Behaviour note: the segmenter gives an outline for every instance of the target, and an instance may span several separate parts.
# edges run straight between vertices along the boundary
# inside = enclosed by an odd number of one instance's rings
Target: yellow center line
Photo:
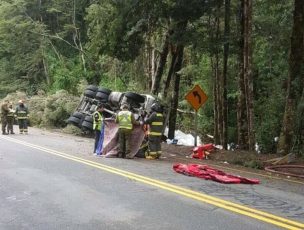
[[[140,182],[146,184],[156,187],[196,200],[209,204],[240,214],[256,219],[278,226],[283,228],[297,230],[304,229],[304,224],[278,216],[255,209],[211,196],[178,186],[161,181],[157,180],[127,171],[116,168],[82,158],[78,157],[54,150],[50,149],[40,146],[32,144],[9,137],[1,137],[4,139],[32,148],[54,155],[77,162],[118,175]]]

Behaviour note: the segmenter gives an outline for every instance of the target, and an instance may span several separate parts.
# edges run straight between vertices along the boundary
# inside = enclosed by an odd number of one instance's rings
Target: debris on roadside
[[[173,165],[173,169],[175,172],[189,176],[201,178],[207,180],[211,180],[222,183],[231,184],[259,184],[259,180],[257,179],[251,179],[226,173],[220,170],[211,167],[207,165],[191,164],[185,164],[177,163]]]
[[[187,146],[193,146],[194,144],[194,136],[191,134],[187,134],[179,130],[176,130],[174,136],[175,138],[172,140],[168,139],[167,142],[167,144],[173,144]],[[201,140],[200,137],[197,137],[197,144],[199,145],[201,144]],[[168,135],[168,128],[166,128],[164,133],[167,137]]]
[[[208,157],[210,154],[211,153],[216,149],[214,145],[215,144],[208,143],[210,144],[206,144],[198,146],[193,148],[192,158],[203,159],[208,159]]]

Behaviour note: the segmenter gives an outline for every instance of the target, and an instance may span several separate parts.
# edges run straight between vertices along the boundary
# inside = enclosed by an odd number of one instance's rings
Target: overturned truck
[[[69,118],[67,122],[76,126],[87,132],[91,132],[93,129],[93,119],[92,115],[96,110],[98,104],[102,102],[105,106],[105,109],[103,113],[104,119],[104,138],[102,154],[107,157],[116,157],[118,153],[118,125],[114,122],[115,115],[119,110],[122,104],[128,104],[131,111],[134,113],[135,119],[141,119],[142,115],[151,113],[151,105],[157,101],[155,97],[145,94],[139,94],[132,92],[118,92],[112,91],[106,88],[101,88],[94,85],[89,85],[85,90],[75,111]],[[139,157],[143,157],[143,154],[138,151],[144,140],[145,134],[142,126],[135,125],[131,136],[131,151],[130,155]]]

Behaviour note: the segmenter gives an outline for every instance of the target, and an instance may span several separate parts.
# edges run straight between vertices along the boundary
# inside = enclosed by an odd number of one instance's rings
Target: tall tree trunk
[[[177,117],[177,113],[179,94],[180,80],[180,76],[178,73],[178,71],[180,71],[182,67],[183,57],[184,50],[184,46],[182,45],[178,45],[177,48],[178,57],[177,58],[177,62],[175,66],[174,73],[174,88],[171,106],[171,111],[169,121],[168,139],[174,139],[175,135],[176,123]]]
[[[178,51],[176,46],[171,45],[171,60],[170,67],[168,72],[167,79],[166,79],[163,91],[164,99],[166,99],[169,91],[169,88],[172,77],[175,70],[175,67],[177,63]]]
[[[83,71],[86,72],[86,62],[84,54],[84,52],[82,44],[80,35],[78,26],[76,24],[76,1],[74,0],[73,3],[73,11],[72,20],[74,28],[73,39],[75,46],[80,52],[80,55],[83,67]]]
[[[159,64],[158,64],[154,79],[153,79],[151,91],[152,94],[157,95],[159,91],[161,79],[163,73],[167,58],[169,50],[169,32],[167,32],[165,36],[165,37],[162,50],[160,55]]]
[[[216,86],[216,92],[214,92],[218,95],[216,96],[217,100],[215,103],[217,107],[216,109],[217,113],[217,125],[215,128],[219,129],[218,130],[219,140],[219,144],[222,144],[223,136],[223,109],[222,105],[223,99],[222,91],[223,93],[222,86],[222,77],[223,79],[222,73],[220,69],[220,40],[220,20],[221,12],[222,0],[218,0],[217,3],[217,9],[215,23],[216,28],[215,39],[216,43],[217,43],[215,51],[215,79],[216,83],[215,88]]]
[[[152,85],[155,74],[156,65],[155,54],[156,51],[153,46],[155,39],[154,35],[150,27],[150,23],[149,21],[148,28],[146,44],[146,48],[147,58],[146,57],[147,65],[147,71],[146,76],[147,74],[147,79],[145,87],[145,90],[149,90],[152,89]]]
[[[152,87],[152,86],[153,80],[152,82],[153,76],[155,76],[156,67],[156,63],[155,56],[156,51],[155,49],[151,47],[151,52],[149,56],[150,56],[150,64],[151,66],[149,75],[148,88],[149,89],[153,88]]]
[[[286,154],[292,150],[292,143],[294,135],[295,121],[295,113],[297,100],[300,100],[303,87],[303,72],[304,66],[303,62],[304,56],[304,30],[303,26],[304,22],[304,0],[295,0],[294,7],[294,14],[293,18],[294,22],[292,32],[291,41],[291,45],[289,59],[289,71],[287,85],[287,93],[286,97],[285,110],[283,120],[283,124],[279,143],[278,150]]]
[[[47,86],[50,86],[51,84],[51,82],[50,77],[48,73],[48,69],[47,62],[45,60],[44,55],[44,51],[43,53],[43,57],[42,61],[44,68],[44,72],[46,80]]]
[[[244,9],[244,24],[245,22],[244,29],[244,78],[245,82],[246,104],[247,111],[248,133],[248,146],[249,150],[254,150],[255,141],[254,120],[254,109],[253,102],[254,98],[253,91],[253,85],[252,62],[252,41],[251,37],[252,31],[252,0],[245,0]]]
[[[211,50],[210,55],[210,59],[212,71],[212,76],[214,80],[211,82],[213,82],[212,86],[213,98],[213,123],[214,121],[213,130],[213,135],[214,143],[219,145],[220,143],[219,133],[218,126],[219,123],[218,118],[218,107],[217,105],[218,99],[217,84],[218,86],[217,77],[217,71],[215,55],[214,56],[213,50]],[[215,28],[218,27],[211,22],[213,22],[212,20],[212,16],[209,16],[208,21],[208,26],[206,27],[210,28],[209,31],[209,35],[212,41],[214,41],[215,40],[214,35]]]
[[[237,142],[240,148],[243,149],[247,149],[248,147],[247,139],[248,135],[247,124],[247,116],[246,103],[245,96],[246,98],[245,91],[244,70],[244,60],[243,56],[244,44],[244,9],[244,0],[241,0],[240,11],[240,29],[239,50],[239,70],[238,89],[239,93],[237,107],[237,122],[238,138]]]
[[[218,83],[218,77],[216,61],[212,56],[211,58],[212,68],[213,78],[214,76],[213,87],[213,95],[214,101],[213,105],[214,117],[214,133],[213,131],[214,139],[214,143],[216,144],[220,144],[219,129],[218,130],[219,119],[219,115],[217,103],[218,103],[218,87],[217,89]]]
[[[219,139],[219,144],[222,144],[223,136],[223,121],[222,123],[223,117],[222,98],[222,94],[221,81],[222,77],[220,69],[219,58],[219,50],[217,49],[215,56],[215,86],[216,90],[215,92],[217,96],[216,97],[217,100],[216,101],[217,120],[217,125],[216,127],[218,131]]]
[[[228,114],[227,93],[227,68],[229,53],[229,47],[230,27],[230,0],[225,0],[225,19],[224,40],[224,50],[223,61],[223,65],[222,88],[223,92],[222,97],[222,105],[223,117],[222,121],[223,125],[222,124],[223,130],[222,139],[222,143],[221,143],[224,149],[227,149],[228,139]]]

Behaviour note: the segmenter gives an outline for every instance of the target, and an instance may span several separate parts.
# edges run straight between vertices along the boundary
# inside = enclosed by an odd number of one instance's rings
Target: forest
[[[116,91],[133,91],[139,93],[147,93],[159,97],[171,110],[169,121],[169,138],[174,138],[174,131],[178,129],[193,133],[194,110],[185,99],[185,95],[196,85],[200,85],[209,98],[206,103],[198,112],[198,135],[203,138],[208,134],[212,136],[215,144],[220,144],[226,148],[228,143],[236,143],[240,149],[254,150],[256,142],[260,144],[262,153],[273,152],[274,138],[278,137],[276,152],[283,155],[293,152],[300,156],[304,157],[304,0],[299,0],[113,0],[0,0],[0,98],[5,98],[9,93],[22,92],[30,99],[42,94],[50,98],[44,107],[40,108],[40,112],[50,114],[53,96],[59,94],[66,98],[79,98],[81,93],[80,86],[94,84]],[[64,121],[70,116],[71,108],[65,112],[56,113],[59,118],[48,124],[59,127],[66,125]],[[36,125],[40,125],[41,121],[36,120]]]

